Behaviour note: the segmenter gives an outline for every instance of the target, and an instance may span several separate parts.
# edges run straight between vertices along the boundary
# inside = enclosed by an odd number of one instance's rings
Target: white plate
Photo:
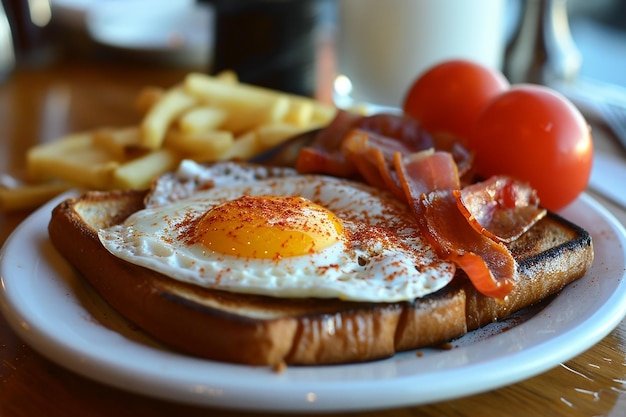
[[[470,334],[456,342],[451,350],[421,350],[420,355],[408,351],[385,360],[361,364],[314,367],[290,367],[281,374],[266,368],[235,365],[202,360],[172,352],[152,341],[109,309],[55,251],[47,237],[47,224],[54,201],[37,211],[16,229],[3,247],[0,260],[2,310],[9,323],[25,341],[50,359],[84,376],[130,391],[191,404],[263,411],[313,412],[370,410],[435,402],[487,391],[537,375],[581,353],[599,341],[618,325],[626,313],[626,286],[625,277],[626,239],[624,229],[607,211],[586,194],[562,212],[565,217],[586,228],[594,239],[596,258],[589,272],[580,280],[569,286],[549,304],[523,323],[513,320],[504,326],[513,327],[502,333],[492,326]]]

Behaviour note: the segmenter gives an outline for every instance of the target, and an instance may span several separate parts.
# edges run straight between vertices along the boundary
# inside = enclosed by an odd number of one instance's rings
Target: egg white
[[[149,207],[133,214],[122,224],[99,231],[100,240],[109,252],[126,261],[157,271],[175,279],[205,287],[237,292],[291,298],[304,297],[337,298],[356,301],[389,302],[412,300],[439,290],[451,281],[455,272],[455,265],[441,261],[423,239],[414,220],[404,204],[398,202],[385,193],[365,185],[331,177],[290,175],[283,177],[237,181],[235,186],[222,185],[207,189],[200,186],[171,203],[171,198],[153,194]],[[259,196],[267,195],[280,196],[299,195],[327,208],[341,219],[344,233],[339,241],[315,253],[278,259],[262,259],[244,258],[213,252],[200,244],[188,244],[182,236],[184,226],[213,207],[244,195]],[[174,189],[176,184],[169,184],[163,189]],[[166,181],[177,181],[176,177],[169,177]]]

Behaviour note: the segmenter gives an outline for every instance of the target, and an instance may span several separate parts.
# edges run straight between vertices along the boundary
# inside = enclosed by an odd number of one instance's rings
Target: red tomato
[[[404,112],[416,118],[424,129],[433,133],[447,133],[455,136],[464,144],[480,112],[488,101],[509,87],[509,83],[500,72],[472,62],[463,60],[452,60],[435,65],[417,78],[406,95],[403,107]]]
[[[527,182],[536,190],[543,206],[555,212],[570,203],[586,188],[591,171],[593,152],[592,140],[589,126],[580,112],[569,100],[549,88],[536,85],[518,85],[498,96],[487,105],[474,126],[470,139],[469,146],[475,153],[475,165],[478,173],[486,177],[497,174],[505,174]]]

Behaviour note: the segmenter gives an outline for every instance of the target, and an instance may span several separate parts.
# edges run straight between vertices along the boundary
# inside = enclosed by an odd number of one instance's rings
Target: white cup
[[[399,108],[410,85],[423,71],[438,62],[458,58],[469,59],[497,69],[501,69],[505,45],[505,18],[506,0],[338,0],[338,19],[336,45],[337,76],[334,82],[333,94],[336,105],[343,108],[366,105]]]

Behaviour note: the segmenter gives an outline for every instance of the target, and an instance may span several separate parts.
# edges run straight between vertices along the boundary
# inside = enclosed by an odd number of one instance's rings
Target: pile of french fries
[[[73,133],[52,142],[33,147],[27,153],[27,183],[19,186],[0,185],[0,209],[7,210],[34,208],[66,189],[77,188],[101,190],[143,188],[148,187],[153,178],[176,167],[182,159],[187,158],[202,162],[225,160],[245,160],[262,152],[301,132],[328,124],[337,112],[335,108],[310,98],[281,92],[239,82],[235,73],[226,72],[213,76],[197,73],[189,73],[181,83],[168,89],[146,86],[139,92],[135,104],[141,115],[137,125],[121,127],[100,127],[89,131]]]

